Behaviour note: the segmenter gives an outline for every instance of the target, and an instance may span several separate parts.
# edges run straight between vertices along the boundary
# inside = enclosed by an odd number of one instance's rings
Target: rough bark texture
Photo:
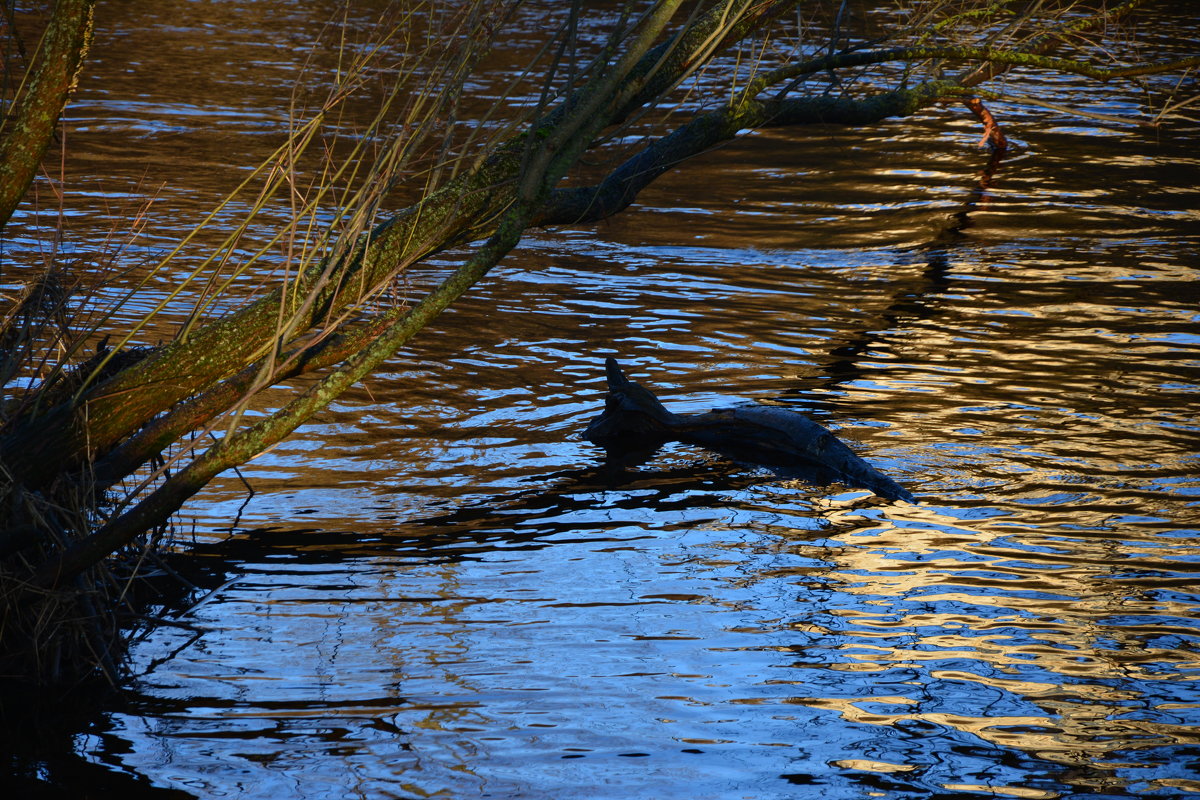
[[[31,607],[31,653],[63,637],[39,620],[63,626],[68,613],[41,614],[52,606],[70,611],[93,596],[104,603],[102,570],[148,531],[160,530],[180,505],[215,475],[270,448],[392,354],[497,263],[531,226],[597,221],[621,211],[661,174],[747,129],[802,124],[870,125],[952,99],[959,102],[988,93],[970,87],[1015,66],[1070,72],[1103,80],[1185,66],[1198,60],[1107,70],[1045,53],[1087,25],[1100,24],[1137,6],[1140,0],[1056,27],[1047,25],[1018,48],[919,46],[850,50],[790,63],[743,81],[715,107],[650,143],[592,187],[554,188],[608,127],[623,122],[709,62],[713,55],[796,5],[782,0],[716,0],[669,37],[662,34],[678,0],[663,0],[647,12],[626,40],[615,40],[558,106],[539,108],[524,133],[491,144],[475,164],[341,250],[237,312],[196,327],[134,363],[113,365],[103,376],[43,392],[32,409],[0,432],[0,488],[11,492],[4,505],[29,509],[9,514],[10,531],[1,534],[0,583],[13,589],[0,610]],[[86,47],[93,0],[59,0],[51,28],[18,102],[34,104],[12,108],[17,119],[0,144],[18,148],[0,166],[32,163],[36,169]],[[149,463],[167,446],[246,401],[253,390],[319,368],[320,378],[277,411],[228,431],[219,442],[129,496],[129,505],[106,516],[102,492]],[[414,306],[349,321],[364,299],[408,266],[439,250],[479,240],[461,266]],[[794,91],[802,76],[889,63],[930,62],[960,63],[966,71],[955,78],[899,79],[854,96],[834,92],[806,95]],[[88,634],[98,663],[107,673],[110,619]],[[78,499],[76,517],[40,513],[66,494]],[[35,130],[43,130],[42,150],[20,149],[15,142],[36,143]],[[302,337],[324,328],[315,344]],[[88,595],[78,585],[98,586]],[[49,52],[67,53],[55,62]]]
[[[463,174],[416,205],[377,226],[370,236],[338,263],[316,265],[285,290],[274,290],[239,312],[213,322],[172,343],[134,367],[87,391],[78,401],[62,403],[10,430],[0,442],[0,460],[32,487],[44,485],[66,470],[102,455],[156,415],[253,363],[274,347],[279,318],[295,319],[297,331],[308,329],[361,298],[359,286],[376,286],[404,267],[438,250],[491,235],[501,214],[517,200],[518,183],[532,139],[537,146],[583,101],[575,95],[532,126],[532,131],[496,147],[475,170]],[[755,25],[788,4],[773,0],[733,0],[696,19],[682,35],[649,51],[625,74],[628,91],[590,120],[597,129],[620,119],[626,113],[677,82],[715,47],[752,31]],[[301,300],[313,292],[316,301],[303,308]],[[731,16],[737,23],[727,32],[724,27]]]
[[[91,40],[94,0],[59,0],[19,93],[9,110],[0,135],[0,227],[6,223],[32,183],[55,131],[60,114],[77,81],[78,73]]]

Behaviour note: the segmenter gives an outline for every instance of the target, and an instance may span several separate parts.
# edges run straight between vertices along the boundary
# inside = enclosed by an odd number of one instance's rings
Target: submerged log
[[[590,441],[607,449],[610,454],[652,451],[670,440],[702,446],[737,461],[762,465],[789,476],[802,477],[816,484],[839,482],[852,487],[865,488],[886,499],[916,502],[912,494],[854,453],[832,433],[795,410],[761,405],[738,406],[699,414],[678,414],[668,411],[651,391],[626,377],[615,359],[606,359],[608,390],[604,411],[589,424],[584,435]]]

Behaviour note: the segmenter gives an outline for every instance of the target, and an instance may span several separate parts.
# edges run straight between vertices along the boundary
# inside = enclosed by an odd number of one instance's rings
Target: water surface
[[[19,769],[69,786],[128,778],[151,797],[841,798],[1186,796],[1200,792],[1200,598],[1196,590],[1200,512],[1200,303],[1197,126],[1178,123],[1153,131],[1002,104],[1015,151],[988,174],[970,115],[950,107],[866,130],[773,131],[749,136],[663,178],[629,211],[596,227],[539,232],[380,372],[241,474],[224,476],[186,508],[183,523],[220,588],[136,644],[128,688],[94,714],[13,745]],[[156,58],[166,17],[129,2],[98,38],[99,59],[76,104],[81,192],[100,203],[95,161],[166,184],[146,249],[171,241],[237,177],[228,143],[252,141],[286,116],[286,63],[276,83],[208,71],[208,81],[120,82],[121,69]],[[612,354],[677,412],[752,401],[786,405],[820,420],[920,498],[919,505],[886,502],[861,490],[812,486],[678,444],[620,475],[579,434],[603,403],[603,359]],[[223,48],[258,48],[273,65],[291,35],[237,4],[217,4],[238,18],[246,37],[204,39],[195,75]],[[1108,86],[1083,97],[1114,114],[1138,98]],[[33,253],[33,221],[22,218],[5,259]],[[1047,97],[1081,89],[1070,81],[1035,85]],[[84,199],[74,245],[90,236]],[[449,252],[421,268],[427,274],[456,262]],[[120,130],[131,141],[91,150]]]

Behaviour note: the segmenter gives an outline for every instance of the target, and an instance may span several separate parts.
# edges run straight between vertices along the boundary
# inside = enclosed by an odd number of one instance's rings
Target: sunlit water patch
[[[201,590],[135,646],[129,688],[90,718],[55,734],[56,761],[34,736],[15,743],[16,762],[66,778],[86,763],[194,797],[846,798],[1186,796],[1200,792],[1200,631],[1198,627],[1200,362],[1194,148],[1183,136],[1074,122],[1025,107],[998,107],[1018,146],[982,187],[974,121],[947,108],[857,134],[832,129],[753,135],[662,179],[628,212],[591,229],[541,232],[379,372],[281,445],[199,495],[182,516],[180,535],[211,574]],[[920,504],[888,503],[861,490],[805,484],[683,445],[669,445],[645,463],[615,472],[579,433],[604,402],[603,359],[611,354],[680,413],[746,402],[791,407],[834,429],[865,458],[917,494]],[[146,261],[187,231],[180,220],[210,209],[232,175],[228,134],[265,148],[283,108],[246,115],[259,87],[233,97],[197,159],[212,170],[162,197],[172,210],[133,255]],[[202,98],[176,98],[167,124],[150,126],[145,99],[91,97],[83,138],[130,126],[138,146],[202,136]],[[1125,108],[1067,82],[1046,87],[1106,114]],[[445,252],[413,274],[406,299],[457,262]],[[122,186],[86,187],[85,203],[133,202]],[[256,18],[243,45],[254,59],[273,25]],[[159,276],[138,302],[157,303],[173,291],[172,276]],[[33,257],[45,243],[21,235],[4,255]],[[135,152],[121,169],[140,176],[147,156]],[[210,84],[242,85],[234,67]]]

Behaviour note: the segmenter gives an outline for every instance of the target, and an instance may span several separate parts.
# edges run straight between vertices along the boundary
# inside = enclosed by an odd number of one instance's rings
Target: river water
[[[218,588],[134,645],[131,678],[118,696],[6,741],[14,771],[79,797],[87,791],[162,798],[672,798],[1181,797],[1200,794],[1200,269],[1200,126],[1183,120],[1155,130],[1000,103],[1015,148],[989,175],[973,118],[953,105],[863,130],[779,130],[748,136],[661,179],[629,211],[594,227],[539,232],[375,376],[240,475],[225,475],[188,506],[181,522]],[[82,254],[105,236],[96,212],[158,192],[140,247],[150,251],[173,242],[227,190],[286,118],[293,68],[330,8],[276,3],[134,2],[101,5],[95,57],[70,114],[66,252]],[[677,412],[761,401],[799,410],[828,426],[919,498],[917,506],[834,485],[819,488],[678,444],[619,474],[579,434],[604,403],[603,359],[612,354]],[[1140,97],[1125,87],[1027,79],[1025,93],[1111,114],[1129,113]],[[48,246],[28,208],[7,233],[6,269],[36,261]],[[1186,48],[1186,3],[1145,25],[1151,43]],[[454,265],[448,252],[421,269]]]

